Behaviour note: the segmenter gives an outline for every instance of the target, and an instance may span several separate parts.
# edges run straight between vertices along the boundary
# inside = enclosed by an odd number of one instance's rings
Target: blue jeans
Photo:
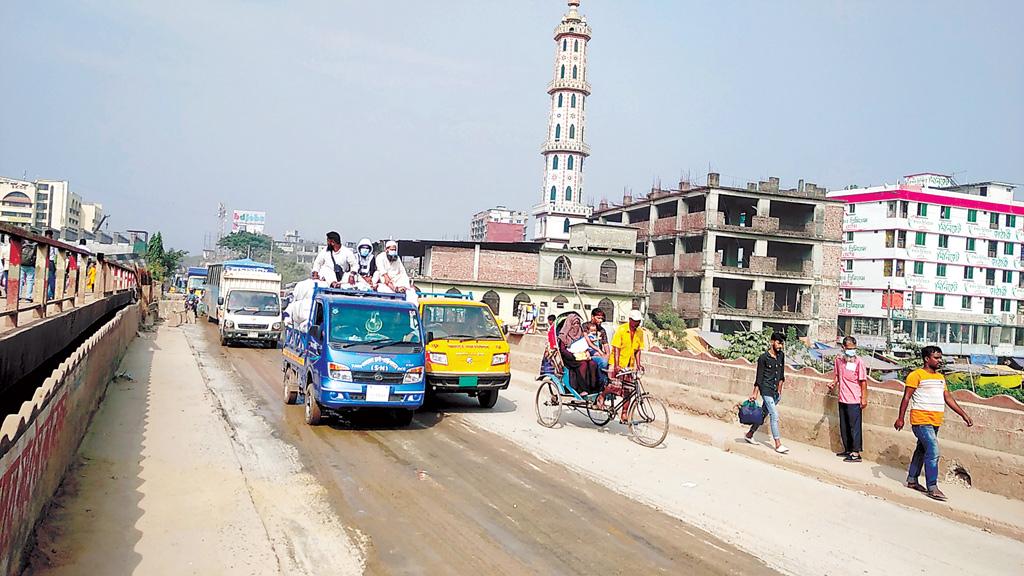
[[[606,371],[609,365],[608,358],[600,356],[595,356],[591,358],[598,368],[598,383],[604,386],[608,381],[608,376]]]
[[[779,428],[779,418],[777,406],[781,401],[781,395],[774,396],[762,396],[762,412],[769,418],[771,431],[773,439],[781,439]],[[762,424],[755,424],[750,426],[749,434],[752,436]]]
[[[908,471],[908,483],[917,482],[922,468],[924,468],[927,489],[931,490],[937,487],[938,473],[939,449],[937,436],[940,427],[931,425],[913,425],[912,429],[917,439],[917,444]]]
[[[36,272],[35,267],[30,267],[22,266],[20,270],[20,298],[27,300],[31,300],[33,297],[35,278]]]

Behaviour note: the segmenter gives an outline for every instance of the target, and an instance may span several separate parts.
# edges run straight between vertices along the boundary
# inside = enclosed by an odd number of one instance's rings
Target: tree
[[[150,238],[147,248],[145,257],[147,266],[152,276],[155,280],[162,281],[169,275],[174,273],[178,268],[188,251],[178,250],[165,250],[163,244],[161,232],[157,232]]]
[[[267,260],[274,242],[270,236],[260,234],[241,231],[233,233],[222,238],[218,241],[218,246],[229,250],[239,257],[248,257],[258,260]]]
[[[715,354],[727,359],[744,358],[751,362],[756,362],[759,356],[766,351],[773,331],[769,326],[761,331],[739,332],[723,335],[724,339],[729,343],[728,347],[714,350]]]

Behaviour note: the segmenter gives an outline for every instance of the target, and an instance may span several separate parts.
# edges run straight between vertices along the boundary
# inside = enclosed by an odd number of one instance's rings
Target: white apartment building
[[[91,233],[95,232],[104,220],[103,205],[98,203],[81,203],[81,216],[80,223],[83,231]]]
[[[487,241],[488,232],[488,228],[491,223],[498,224],[509,224],[523,227],[523,234],[516,240],[521,241],[525,241],[525,228],[528,222],[528,216],[526,212],[512,210],[504,206],[496,206],[496,207],[486,210],[474,214],[471,222],[470,241],[477,242],[482,242]]]
[[[989,354],[1004,356],[1024,356],[1024,203],[1013,201],[1013,184],[991,182],[957,185],[948,177],[935,174],[920,174],[906,177],[903,184],[831,192],[828,196],[846,201],[840,284],[839,331],[878,346],[891,336],[895,342],[907,336],[922,344],[936,344],[952,355]],[[892,301],[890,325],[887,304]]]

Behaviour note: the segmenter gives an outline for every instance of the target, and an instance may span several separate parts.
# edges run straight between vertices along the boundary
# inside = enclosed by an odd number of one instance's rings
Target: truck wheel
[[[397,427],[406,427],[410,425],[414,417],[414,410],[398,409],[393,411],[392,417]]]
[[[492,390],[479,391],[477,396],[480,406],[487,409],[490,409],[494,407],[498,398],[499,389],[494,389]]]
[[[290,386],[292,378],[291,377],[291,369],[286,369],[284,372],[283,384],[284,400],[285,405],[291,405],[296,403],[298,391],[296,390],[291,390]]]
[[[229,345],[228,341],[222,332],[220,335],[220,343],[222,347],[228,347]]]
[[[308,425],[315,426],[321,424],[322,414],[319,404],[314,397],[312,385],[307,385],[305,393],[305,420]]]

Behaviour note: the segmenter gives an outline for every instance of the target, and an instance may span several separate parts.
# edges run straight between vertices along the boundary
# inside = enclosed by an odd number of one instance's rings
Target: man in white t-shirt
[[[340,234],[334,231],[327,232],[327,248],[316,256],[312,269],[317,272],[322,280],[329,282],[332,287],[340,287],[351,283],[351,277],[350,272],[358,267],[358,261],[354,253],[342,244]]]

